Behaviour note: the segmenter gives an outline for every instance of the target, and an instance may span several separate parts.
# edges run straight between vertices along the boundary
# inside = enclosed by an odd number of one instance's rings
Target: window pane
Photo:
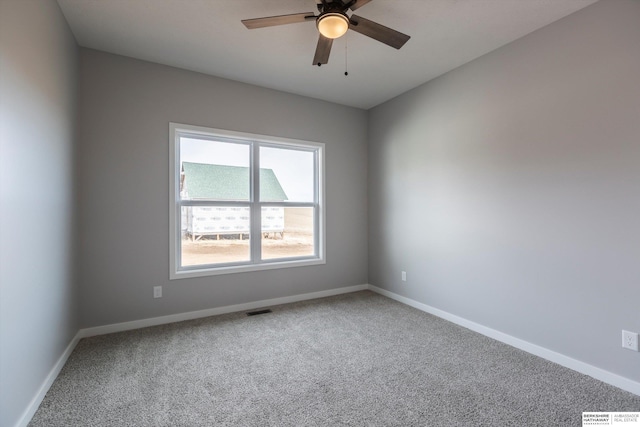
[[[281,207],[262,207],[262,258],[267,259],[315,256],[314,233],[314,208],[310,207],[297,208]]]
[[[250,193],[250,175],[249,171],[250,145],[198,139],[189,137],[180,137],[180,174],[180,195],[182,200],[221,200],[248,201]]]
[[[184,206],[181,210],[181,267],[198,265],[242,262],[250,260],[250,242],[249,238],[250,226],[250,213],[247,207],[191,206]]]
[[[314,202],[314,152],[282,148],[260,147],[260,201],[268,201]]]

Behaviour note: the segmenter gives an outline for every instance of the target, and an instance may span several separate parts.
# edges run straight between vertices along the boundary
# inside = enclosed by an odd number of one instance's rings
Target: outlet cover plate
[[[638,333],[622,330],[622,347],[634,351],[639,351],[638,342]]]
[[[161,298],[162,296],[162,286],[154,286],[153,289],[153,297],[156,298]]]

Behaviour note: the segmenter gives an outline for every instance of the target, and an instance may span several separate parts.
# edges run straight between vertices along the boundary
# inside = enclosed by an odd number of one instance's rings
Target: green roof
[[[184,186],[186,190],[186,196],[190,199],[239,200],[249,200],[249,167],[243,167],[183,162],[182,167],[184,174]],[[265,201],[282,201],[289,200],[272,169],[260,169],[260,200]]]

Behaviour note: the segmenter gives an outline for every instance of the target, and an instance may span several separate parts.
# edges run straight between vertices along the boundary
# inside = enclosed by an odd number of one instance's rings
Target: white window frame
[[[169,138],[170,200],[169,205],[170,280],[197,277],[264,270],[309,266],[326,263],[325,226],[325,194],[324,147],[323,143],[196,126],[170,122],[169,127]],[[180,136],[190,136],[201,138],[240,143],[250,145],[251,158],[250,163],[250,200],[246,202],[216,202],[182,201],[180,197]],[[251,211],[250,261],[227,264],[215,264],[181,267],[181,212],[181,206],[195,206],[200,205],[249,206]],[[254,171],[259,170],[259,147],[277,147],[315,152],[315,164],[314,201],[309,203],[287,202],[259,202],[259,180]],[[287,207],[315,207],[314,232],[315,255],[295,258],[281,258],[270,260],[261,260],[261,208],[266,206]]]

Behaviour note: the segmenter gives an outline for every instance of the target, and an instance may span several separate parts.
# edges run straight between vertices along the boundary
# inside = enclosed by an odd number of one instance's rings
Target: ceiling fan
[[[317,7],[319,12],[317,16],[312,12],[283,15],[243,20],[241,21],[248,29],[252,29],[275,26],[311,21],[315,21],[319,33],[319,37],[312,65],[318,65],[327,64],[333,41],[343,35],[350,29],[364,35],[395,48],[399,49],[409,40],[410,36],[356,15],[347,16],[347,10],[354,11],[373,0],[317,0]]]

